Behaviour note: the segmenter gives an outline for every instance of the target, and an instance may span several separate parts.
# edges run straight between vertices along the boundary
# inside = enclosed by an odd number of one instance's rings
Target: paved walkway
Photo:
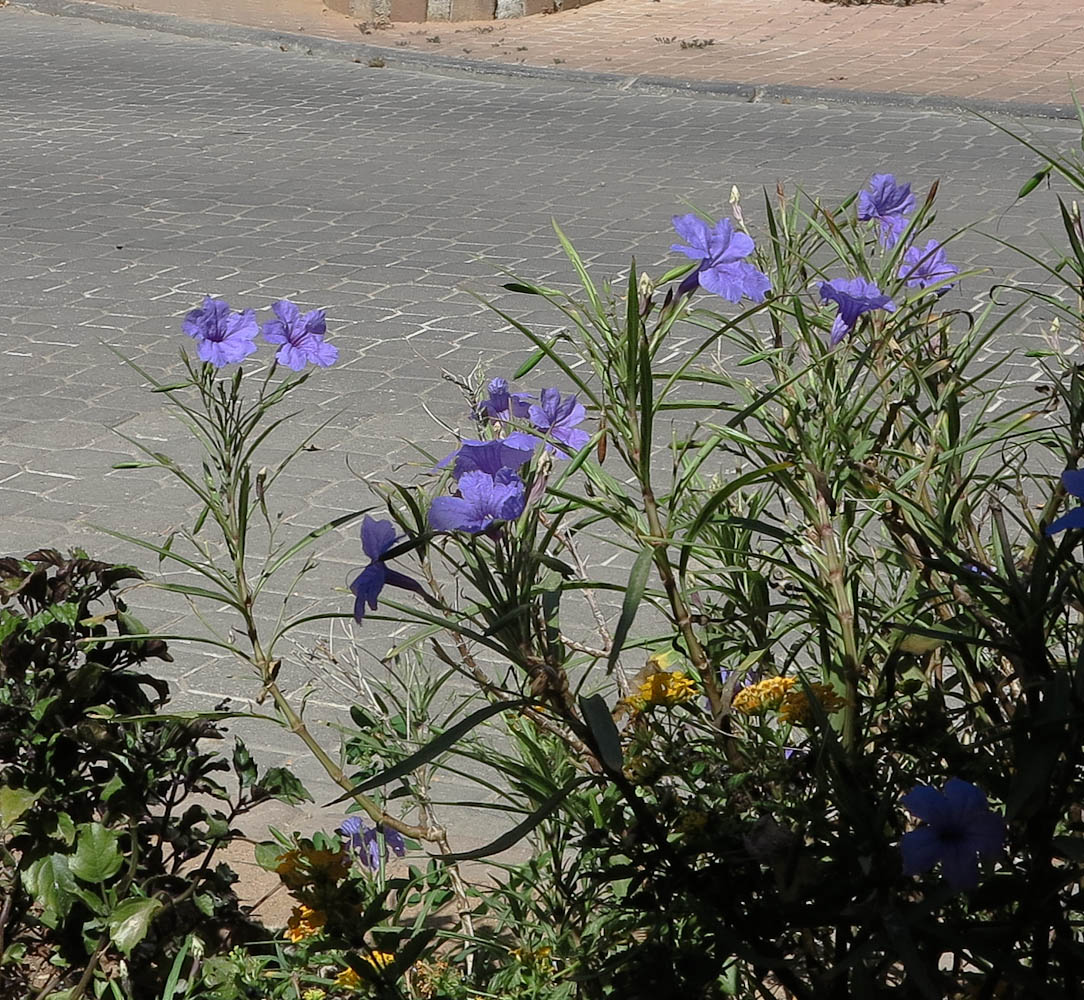
[[[376,29],[324,8],[319,0],[104,0],[113,7],[381,47],[390,66],[398,53],[416,51],[442,61],[450,57],[467,62],[662,78],[697,85],[738,85],[755,99],[821,97],[867,100],[934,97],[950,103],[1011,104],[1033,110],[1071,112],[1071,75],[1084,88],[1084,4],[1074,0],[947,0],[943,4],[840,6],[802,0],[604,0],[575,10],[508,21],[406,24]]]

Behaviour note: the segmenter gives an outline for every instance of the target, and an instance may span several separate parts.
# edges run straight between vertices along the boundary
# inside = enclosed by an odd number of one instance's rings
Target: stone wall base
[[[360,20],[372,23],[403,22],[487,20],[513,18],[576,8],[596,0],[323,0],[328,8]]]

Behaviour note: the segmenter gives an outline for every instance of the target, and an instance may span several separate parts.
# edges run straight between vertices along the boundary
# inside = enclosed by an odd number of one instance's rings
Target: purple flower
[[[771,288],[770,278],[743,260],[755,250],[754,242],[747,234],[735,231],[729,219],[720,220],[713,228],[694,214],[673,217],[672,222],[678,234],[689,245],[673,244],[671,249],[701,262],[698,268],[679,285],[678,295],[691,293],[698,285],[737,304],[743,296],[760,303]]]
[[[197,341],[199,358],[217,367],[240,362],[256,350],[254,339],[259,331],[253,310],[231,314],[228,302],[206,296],[201,307],[189,311],[182,324],[183,331]]]
[[[400,833],[387,827],[368,827],[359,816],[349,816],[338,828],[338,832],[348,840],[347,847],[358,859],[363,866],[375,871],[379,869],[381,860],[380,838],[382,834],[386,848],[390,847],[399,858],[405,856],[405,843]]]
[[[870,189],[859,192],[857,217],[861,221],[875,221],[879,223],[881,244],[889,248],[894,247],[909,224],[907,215],[915,209],[915,199],[908,184],[899,185],[892,174],[874,174],[870,182]]]
[[[1079,529],[1084,528],[1084,506],[1078,506],[1054,521],[1045,529],[1045,533],[1049,536],[1068,529]],[[1084,470],[1067,470],[1062,473],[1061,482],[1067,492],[1078,499],[1084,499]]]
[[[895,311],[896,307],[888,295],[882,294],[875,284],[860,277],[850,279],[836,279],[820,284],[820,293],[824,302],[833,301],[838,305],[839,311],[832,328],[830,342],[834,346],[844,339],[854,328],[858,319],[862,314],[879,309],[889,312]]]
[[[366,515],[361,526],[361,539],[363,551],[371,560],[349,586],[355,596],[354,617],[359,624],[364,618],[366,605],[376,611],[378,598],[383,588],[388,585],[420,593],[425,593],[420,583],[387,566],[382,557],[397,542],[395,529],[390,521],[378,521]]]
[[[590,434],[576,426],[585,419],[586,410],[574,394],[563,398],[556,388],[542,390],[539,403],[530,405],[529,416],[533,426],[552,439],[566,446],[568,450],[556,446],[550,441],[545,442],[546,449],[559,456],[567,457],[568,453],[578,451],[590,440]]]
[[[272,309],[277,318],[264,323],[261,333],[268,343],[283,345],[275,356],[277,361],[295,371],[302,371],[308,363],[325,367],[334,364],[338,358],[338,348],[323,341],[326,331],[325,314],[324,310],[315,310],[302,315],[298,307],[288,300],[284,299],[273,304]]]
[[[959,269],[948,261],[944,250],[936,240],[930,240],[922,251],[913,245],[905,251],[899,274],[909,287],[927,288],[933,285],[937,285],[959,274]],[[951,288],[952,284],[943,284],[937,290],[937,295],[943,295]]]
[[[494,477],[501,469],[517,470],[530,460],[537,442],[529,435],[518,432],[505,438],[487,441],[465,440],[461,442],[460,448],[440,461],[436,468],[452,467],[452,477],[458,480],[467,472],[480,471]]]
[[[903,797],[902,803],[914,815],[927,824],[904,835],[900,843],[904,874],[913,875],[929,871],[940,861],[948,885],[955,890],[974,888],[978,881],[978,857],[994,858],[1001,852],[1005,837],[1005,824],[1002,816],[990,810],[985,794],[973,784],[957,778],[950,778],[941,791],[929,786],[919,786]]]
[[[502,378],[494,378],[488,385],[489,397],[479,403],[478,410],[480,415],[495,420],[506,421],[512,418],[527,418],[532,397],[528,394],[510,392],[508,382]]]
[[[524,483],[512,469],[502,468],[493,475],[478,470],[467,472],[458,479],[459,496],[444,496],[433,499],[428,516],[429,524],[436,531],[460,531],[476,534],[489,530],[497,521],[513,521],[524,512],[526,500]]]

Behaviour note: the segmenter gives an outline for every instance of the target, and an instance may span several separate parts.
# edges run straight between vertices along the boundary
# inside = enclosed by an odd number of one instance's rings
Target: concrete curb
[[[144,12],[81,0],[9,0],[12,7],[48,15],[73,17],[201,39],[245,44],[419,72],[487,78],[500,78],[612,89],[624,92],[686,95],[768,103],[831,104],[955,113],[972,110],[988,116],[1019,118],[1076,119],[1076,109],[1071,105],[971,100],[935,95],[914,95],[786,85],[688,80],[657,76],[620,74],[533,66],[457,58],[397,48],[391,48],[259,28],[193,20],[176,15]]]

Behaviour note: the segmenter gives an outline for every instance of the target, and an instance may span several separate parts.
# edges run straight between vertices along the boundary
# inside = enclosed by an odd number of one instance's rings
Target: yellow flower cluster
[[[300,848],[291,850],[278,857],[278,864],[275,870],[287,888],[294,890],[302,888],[317,880],[337,882],[346,876],[350,870],[350,857],[345,851],[334,852],[312,848]]]
[[[740,689],[733,698],[732,705],[734,711],[744,714],[751,715],[778,708],[785,697],[798,683],[797,678],[787,677],[770,677]]]
[[[316,935],[325,924],[327,919],[325,913],[302,904],[294,908],[287,925],[285,936],[295,943]]]
[[[670,672],[659,670],[650,675],[642,682],[631,700],[639,707],[654,706],[672,706],[685,703],[693,699],[697,692],[695,682],[681,670]]]
[[[809,725],[815,717],[806,690],[792,690],[785,695],[780,706],[780,721],[801,726]],[[829,715],[845,707],[846,703],[845,699],[838,695],[830,685],[814,681],[809,687],[824,713]]]
[[[552,949],[548,946],[544,946],[537,949],[521,948],[515,948],[509,953],[522,964],[542,970],[550,970],[554,966],[551,959]]]
[[[391,966],[395,961],[395,954],[379,951],[374,951],[364,956],[365,961],[376,969],[382,969]],[[362,984],[362,979],[353,968],[347,967],[338,974],[335,981],[337,986],[350,987],[356,987]]]

